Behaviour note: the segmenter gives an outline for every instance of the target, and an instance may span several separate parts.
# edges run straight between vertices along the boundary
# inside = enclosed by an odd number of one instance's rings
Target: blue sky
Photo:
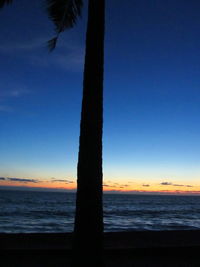
[[[199,14],[200,4],[196,1],[175,1],[141,0],[129,1],[107,0],[106,15],[105,65],[104,130],[104,176],[107,183],[136,182],[135,188],[146,182],[153,187],[167,181],[173,183],[191,184],[197,189],[199,185],[200,167],[200,119],[200,18]],[[30,1],[20,0],[0,11],[0,119],[1,123],[0,142],[0,176],[5,177],[33,178],[37,179],[64,178],[76,179],[76,172],[82,88],[82,77],[87,9],[85,4],[82,18],[78,23],[76,28],[62,34],[56,50],[49,55],[45,42],[54,36],[53,25],[46,16],[44,1]]]

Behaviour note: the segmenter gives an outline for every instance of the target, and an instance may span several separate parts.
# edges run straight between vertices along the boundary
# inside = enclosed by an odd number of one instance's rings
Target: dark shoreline
[[[179,230],[177,231],[152,231],[112,232],[104,233],[104,244],[105,266],[175,266],[200,266],[200,230]],[[72,233],[52,233],[34,234],[0,234],[0,257],[6,264],[1,266],[17,266],[21,267],[26,266],[42,267],[49,266],[70,266],[71,255]]]
[[[120,249],[139,248],[162,247],[177,247],[200,246],[200,230],[168,230],[164,231],[144,231],[110,232],[104,232],[104,249]],[[71,249],[72,238],[73,234],[71,233],[18,233],[14,234],[0,233],[0,250],[23,249],[65,249]]]

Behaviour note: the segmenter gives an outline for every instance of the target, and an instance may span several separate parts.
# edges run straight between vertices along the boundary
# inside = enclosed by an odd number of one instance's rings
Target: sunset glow
[[[200,194],[200,185],[190,184],[185,184],[175,183],[164,181],[159,183],[153,182],[149,183],[143,183],[128,181],[125,184],[122,180],[116,181],[117,180],[111,181],[109,180],[105,181],[103,187],[105,193],[131,193],[136,194],[141,193],[150,194],[154,193],[165,194]],[[68,191],[76,191],[76,181],[64,179],[55,179],[53,178],[49,180],[45,180],[41,181],[36,179],[14,178],[4,177],[0,177],[0,188],[9,187],[13,187],[36,188],[41,190],[44,189],[58,190],[60,189]]]
[[[150,1],[127,1],[128,5],[122,5],[120,1],[107,1],[105,51],[104,107],[103,158],[104,192],[119,193],[200,194],[200,74],[200,41],[199,28],[200,22],[199,9],[199,1],[184,1],[180,4],[176,1],[156,1],[156,6]],[[13,1],[13,4],[1,10],[0,39],[0,71],[1,75],[0,84],[0,189],[10,187],[55,189],[75,191],[76,187],[82,93],[83,68],[85,44],[86,16],[71,30],[62,35],[54,52],[49,54],[46,47],[47,42],[54,34],[52,24],[37,1],[23,1]]]

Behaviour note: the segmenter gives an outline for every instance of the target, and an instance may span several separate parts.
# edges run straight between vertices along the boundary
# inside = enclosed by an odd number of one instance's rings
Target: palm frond
[[[6,5],[7,3],[7,5],[12,3],[14,1],[10,0],[0,0],[0,8],[3,8],[5,4]]]
[[[48,41],[48,46],[50,51],[52,51],[55,47],[60,33],[67,29],[72,28],[76,23],[79,16],[80,18],[83,4],[83,0],[46,0],[47,2],[47,10],[49,18],[53,21],[54,25],[55,25],[56,37]]]
[[[48,41],[48,46],[49,52],[52,52],[55,48],[57,43],[58,37],[57,35],[56,37],[55,37]]]

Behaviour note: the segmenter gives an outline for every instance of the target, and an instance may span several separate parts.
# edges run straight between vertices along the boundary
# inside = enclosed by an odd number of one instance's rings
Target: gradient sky
[[[135,0],[131,1],[109,0],[106,7],[105,71],[104,139],[104,190],[178,192],[200,192],[200,14],[200,2],[195,0],[186,1],[182,0]],[[0,185],[16,185],[40,187],[75,188],[82,89],[82,78],[87,8],[85,4],[82,17],[75,28],[62,34],[56,50],[49,54],[45,42],[54,36],[54,27],[47,17],[44,1],[33,1],[19,0],[0,11],[0,153]]]

